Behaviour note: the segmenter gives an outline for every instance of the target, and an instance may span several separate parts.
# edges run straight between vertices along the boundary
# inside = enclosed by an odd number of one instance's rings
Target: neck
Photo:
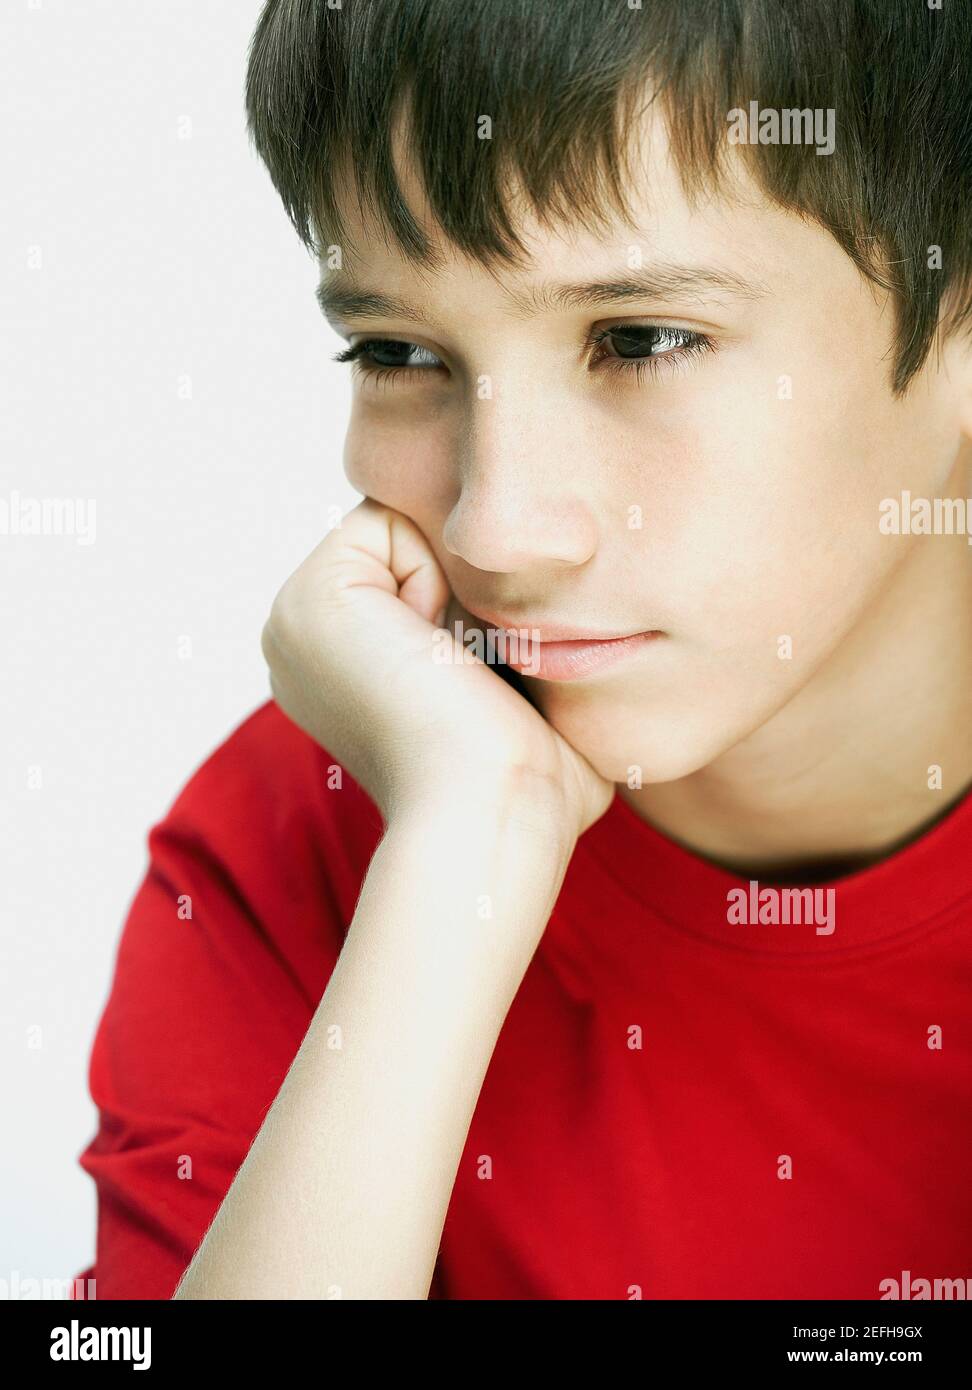
[[[965,535],[917,537],[887,590],[804,688],[769,721],[707,766],[677,781],[617,790],[637,814],[684,847],[744,877],[807,881],[836,877],[882,860],[917,838],[951,810],[972,786],[972,555]]]

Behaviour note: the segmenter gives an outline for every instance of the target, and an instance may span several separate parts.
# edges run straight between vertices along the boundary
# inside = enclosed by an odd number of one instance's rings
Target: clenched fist
[[[408,517],[366,498],[342,520],[286,582],[275,600],[262,639],[273,695],[283,711],[351,772],[376,803],[387,821],[407,810],[447,806],[458,799],[513,795],[520,819],[576,837],[605,812],[615,791],[516,689],[443,629],[452,599],[446,578],[425,536]],[[451,660],[442,660],[443,643],[451,644]]]

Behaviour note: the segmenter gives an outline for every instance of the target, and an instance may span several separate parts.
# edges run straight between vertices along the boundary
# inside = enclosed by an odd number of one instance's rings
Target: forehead
[[[643,272],[650,286],[650,271],[671,290],[681,278],[687,299],[697,290],[760,295],[777,281],[797,285],[802,275],[821,275],[820,261],[840,249],[821,229],[771,203],[756,185],[738,151],[729,150],[726,171],[718,187],[706,186],[691,195],[684,185],[672,153],[665,120],[657,106],[647,107],[626,150],[625,208],[615,207],[607,197],[595,208],[596,226],[535,212],[515,176],[508,181],[505,203],[522,249],[515,263],[480,261],[451,242],[431,208],[402,120],[392,133],[395,167],[403,199],[433,248],[430,265],[408,257],[381,218],[363,207],[351,174],[337,192],[345,230],[337,265],[330,247],[320,259],[320,302],[333,320],[340,320],[343,295],[355,303],[370,292],[412,305],[423,303],[430,320],[441,306],[455,314],[483,312],[487,307],[514,318],[570,304],[548,294],[549,285],[616,280],[627,270]],[[379,302],[374,317],[385,308]]]

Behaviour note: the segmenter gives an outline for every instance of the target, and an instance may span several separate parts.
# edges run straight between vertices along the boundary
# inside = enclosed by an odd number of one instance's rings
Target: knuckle
[[[261,651],[268,666],[272,671],[279,662],[280,653],[275,630],[272,611],[270,616],[264,623],[261,634]]]
[[[284,585],[275,597],[262,631],[261,643],[264,654],[269,664],[279,663],[298,650],[305,636],[307,623],[307,607],[300,583],[293,576]]]
[[[263,628],[262,643],[265,654],[278,653],[294,643],[295,617],[292,604],[282,589],[274,600]]]

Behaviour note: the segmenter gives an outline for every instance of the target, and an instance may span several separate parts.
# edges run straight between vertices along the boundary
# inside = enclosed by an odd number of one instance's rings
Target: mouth
[[[559,623],[521,619],[517,622],[497,615],[483,615],[467,610],[476,622],[491,630],[501,650],[501,658],[508,667],[524,675],[547,681],[565,681],[578,680],[601,673],[633,658],[649,644],[665,636],[664,632],[653,629],[617,634],[607,634],[584,632]]]

